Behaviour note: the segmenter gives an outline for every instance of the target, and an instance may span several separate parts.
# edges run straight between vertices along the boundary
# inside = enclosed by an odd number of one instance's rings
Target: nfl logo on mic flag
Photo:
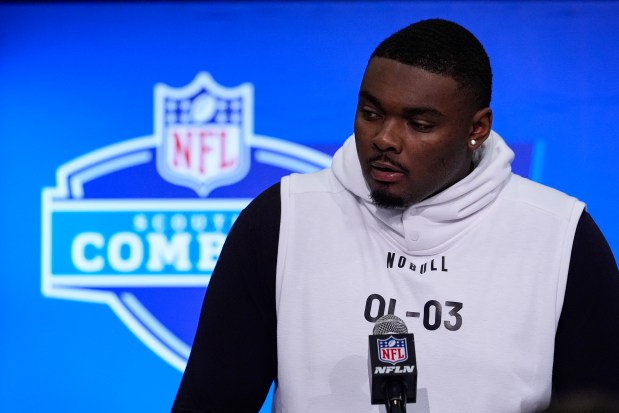
[[[378,356],[380,361],[388,363],[394,364],[407,360],[408,356],[406,342],[406,338],[401,339],[397,339],[392,336],[386,339],[377,339],[378,349]]]

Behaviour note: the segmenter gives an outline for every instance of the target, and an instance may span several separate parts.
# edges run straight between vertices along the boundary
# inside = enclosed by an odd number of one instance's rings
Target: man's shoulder
[[[283,199],[288,199],[297,195],[306,194],[332,194],[345,191],[344,187],[335,177],[329,168],[315,172],[307,173],[295,173],[283,177],[280,182],[274,184],[265,190],[252,200],[243,212],[243,215],[258,216],[266,214],[270,216],[278,216],[281,212],[281,204]]]
[[[282,193],[286,193],[292,195],[307,193],[335,193],[343,191],[345,189],[343,186],[337,179],[329,167],[320,171],[316,172],[300,174],[296,173],[284,177],[281,182],[282,186]]]
[[[246,209],[258,209],[276,206],[280,205],[280,182],[277,182],[266,189],[253,199],[250,203]]]
[[[526,207],[543,212],[565,216],[572,216],[576,211],[579,215],[586,205],[576,198],[556,189],[520,176],[513,173],[502,194],[502,198],[521,207]]]

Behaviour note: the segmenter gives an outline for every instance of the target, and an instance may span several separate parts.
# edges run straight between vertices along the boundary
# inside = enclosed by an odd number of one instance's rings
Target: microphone
[[[405,323],[395,315],[388,314],[379,318],[375,323],[372,335],[369,335],[369,349],[368,362],[370,381],[371,404],[385,404],[388,413],[406,413],[406,404],[416,402],[417,379],[417,368],[413,334],[409,333]]]

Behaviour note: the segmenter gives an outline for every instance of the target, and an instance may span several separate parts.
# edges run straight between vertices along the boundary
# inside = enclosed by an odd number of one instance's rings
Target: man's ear
[[[480,147],[488,137],[492,128],[492,110],[488,107],[486,107],[477,111],[473,117],[468,143],[469,149],[474,150]]]

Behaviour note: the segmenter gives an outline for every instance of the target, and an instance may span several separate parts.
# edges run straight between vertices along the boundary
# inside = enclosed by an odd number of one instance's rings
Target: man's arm
[[[610,247],[599,229],[589,214],[584,211],[578,224],[573,245],[564,303],[556,335],[553,375],[553,398],[560,399],[578,392],[591,391],[613,395],[619,394],[619,272]]]
[[[280,185],[276,184],[257,197],[239,216],[228,236],[211,278],[202,308],[199,323],[186,369],[181,382],[172,411],[176,413],[187,412],[258,412],[277,373],[275,286],[275,278],[281,209]]]

